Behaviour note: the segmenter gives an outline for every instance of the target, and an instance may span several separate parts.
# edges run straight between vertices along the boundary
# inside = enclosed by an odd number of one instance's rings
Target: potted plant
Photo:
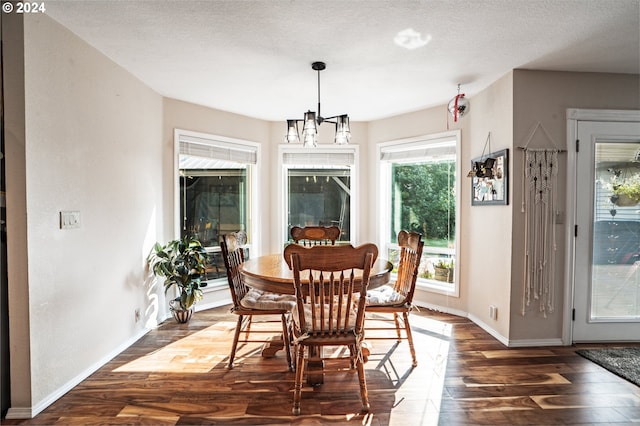
[[[453,259],[448,260],[446,259],[440,259],[434,266],[435,273],[434,274],[434,278],[437,280],[451,283],[453,281],[454,269],[454,264]]]
[[[619,206],[633,206],[640,203],[640,174],[637,174],[618,184],[614,182],[612,189],[613,194],[610,198],[611,202]]]
[[[156,242],[147,260],[154,275],[164,278],[165,295],[171,287],[175,286],[178,292],[178,297],[170,301],[169,305],[173,316],[178,322],[185,323],[192,317],[195,302],[202,299],[202,292],[200,288],[201,278],[205,271],[205,266],[207,262],[207,253],[199,240],[192,236],[186,236],[180,239],[170,241],[163,246]]]

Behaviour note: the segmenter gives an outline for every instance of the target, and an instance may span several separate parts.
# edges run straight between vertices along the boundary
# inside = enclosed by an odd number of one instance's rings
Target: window
[[[640,241],[640,211],[638,207],[638,199],[628,195],[637,194],[640,183],[640,143],[631,143],[627,142],[619,143],[607,141],[595,143],[595,169],[593,239],[593,265],[625,264],[632,265],[640,259],[640,252],[638,241]],[[611,273],[603,274],[612,277],[617,275]]]
[[[455,131],[441,134],[379,144],[380,208],[379,233],[382,247],[391,261],[398,258],[397,235],[401,229],[422,233],[425,242],[418,280],[419,285],[449,294],[458,294],[456,260],[458,256],[459,180],[459,132]]]
[[[290,229],[294,226],[338,226],[341,230],[339,241],[351,241],[353,236],[354,201],[355,177],[354,171],[357,151],[355,147],[347,147],[303,149],[284,146],[281,150],[282,169],[284,185],[283,216],[282,236],[284,242],[290,241]]]
[[[219,246],[219,237],[229,232],[243,230],[247,233],[250,246],[252,233],[250,223],[252,200],[252,189],[257,160],[258,146],[254,143],[198,133],[176,130],[175,138],[178,148],[178,216],[179,236],[195,235],[207,249],[210,259],[206,272],[205,281],[227,278]]]

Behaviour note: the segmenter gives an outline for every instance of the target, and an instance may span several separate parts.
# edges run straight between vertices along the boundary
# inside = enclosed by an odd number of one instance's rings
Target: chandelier
[[[285,139],[288,143],[300,143],[300,138],[298,128],[298,122],[303,122],[302,142],[304,147],[317,147],[317,132],[319,125],[325,122],[335,123],[336,128],[334,142],[337,144],[348,144],[351,136],[350,131],[349,118],[346,114],[335,116],[325,118],[321,116],[320,103],[320,72],[326,68],[325,62],[313,62],[311,65],[313,70],[317,71],[318,85],[318,98],[317,113],[310,111],[305,112],[303,120],[297,119],[287,119],[287,133]]]

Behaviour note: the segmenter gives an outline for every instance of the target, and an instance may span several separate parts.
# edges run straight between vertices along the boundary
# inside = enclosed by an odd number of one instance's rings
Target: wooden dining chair
[[[237,322],[228,364],[228,368],[233,368],[238,343],[246,343],[251,342],[266,343],[271,341],[267,339],[256,339],[251,337],[250,333],[261,334],[266,334],[282,333],[287,362],[290,371],[293,371],[293,365],[290,346],[290,313],[295,304],[295,296],[273,293],[251,288],[246,285],[240,272],[240,267],[244,262],[245,258],[243,246],[246,242],[246,233],[241,231],[220,236],[220,245],[227,273],[228,282],[233,305],[230,311],[238,316]],[[254,316],[261,316],[263,324],[276,321],[267,317],[280,316],[281,330],[265,329],[251,330],[251,324]],[[241,332],[245,333],[244,339],[240,339]]]
[[[340,228],[336,226],[307,226],[303,227],[295,226],[291,228],[290,235],[295,243],[307,246],[320,245],[335,245],[335,242],[339,239],[341,232]]]
[[[370,271],[378,253],[377,247],[373,244],[365,244],[355,248],[350,245],[332,247],[323,245],[309,247],[293,244],[285,248],[285,256],[289,257],[293,272],[296,297],[296,305],[292,311],[293,321],[293,341],[296,359],[296,369],[293,407],[292,411],[295,416],[300,414],[302,387],[305,369],[311,361],[323,365],[325,360],[330,359],[332,368],[328,370],[324,364],[322,374],[341,372],[346,370],[342,364],[349,359],[349,370],[356,369],[358,373],[362,410],[369,411],[369,405],[363,358],[361,351],[367,287],[369,283]],[[333,355],[325,358],[322,351],[323,346],[346,346],[349,352],[348,356]]]
[[[394,339],[398,341],[407,340],[409,345],[413,367],[417,366],[417,359],[409,319],[409,315],[413,307],[412,303],[424,244],[421,234],[402,230],[398,234],[398,244],[400,248],[400,255],[397,270],[397,278],[394,284],[382,286],[368,291],[366,308],[368,315],[365,324],[365,330],[382,332],[382,334],[375,335],[367,334],[367,340]],[[375,327],[371,324],[373,320],[383,322],[382,326]],[[388,337],[389,331],[395,329],[396,337]],[[384,326],[385,322],[394,322],[394,327]],[[393,314],[393,318],[390,318],[383,314]],[[370,314],[382,314],[384,315],[374,317]],[[402,315],[402,319],[398,316]]]

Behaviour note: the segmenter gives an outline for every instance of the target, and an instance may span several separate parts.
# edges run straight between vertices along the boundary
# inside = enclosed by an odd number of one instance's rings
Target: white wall
[[[510,318],[512,226],[511,221],[512,210],[516,207],[513,194],[518,192],[518,188],[512,187],[514,166],[513,160],[512,74],[509,73],[471,99],[472,105],[468,118],[470,123],[470,137],[466,141],[471,157],[463,162],[463,171],[468,172],[471,166],[471,158],[481,157],[490,132],[490,146],[491,152],[508,149],[510,161],[508,181],[509,205],[471,206],[461,225],[463,230],[461,242],[465,249],[467,263],[462,283],[463,292],[467,295],[467,311],[472,319],[481,324],[504,342],[509,333]],[[465,186],[469,189],[469,194],[463,197],[462,203],[467,206],[471,205],[470,178],[463,177]],[[489,312],[489,305],[497,306],[498,312],[497,319],[490,319]]]
[[[38,412],[64,392],[65,388],[81,379],[144,333],[146,321],[154,325],[158,316],[157,290],[145,274],[145,258],[164,222],[162,183],[162,98],[46,15],[24,16],[24,136],[8,143],[23,143],[24,166],[22,170],[7,170],[8,218],[26,217],[26,233],[8,233],[9,252],[26,245],[28,258],[9,264],[9,294],[12,330],[28,326],[28,336],[11,333],[12,403],[9,416]],[[80,229],[60,230],[58,213],[63,210],[80,211]],[[16,193],[25,193],[19,184],[23,178],[26,183],[26,205],[12,204]],[[135,309],[141,311],[142,320],[135,322]],[[7,151],[7,163],[12,163],[12,151]],[[28,298],[23,298],[24,286],[28,288]],[[19,113],[6,119],[18,120]],[[6,104],[12,105],[13,99],[6,99]]]

